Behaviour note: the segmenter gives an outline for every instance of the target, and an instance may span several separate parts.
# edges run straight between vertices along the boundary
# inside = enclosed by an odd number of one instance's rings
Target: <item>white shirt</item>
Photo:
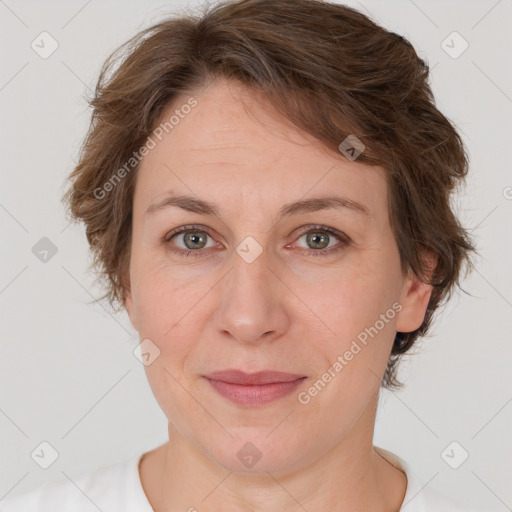
[[[66,478],[43,484],[30,491],[12,497],[8,496],[0,504],[0,512],[99,512],[154,512],[146,496],[140,480],[138,467],[143,452],[125,461],[113,465],[103,466],[74,478],[72,482]],[[469,512],[423,484],[411,470],[408,464],[391,452],[375,446],[376,451],[395,466],[403,470],[407,477],[407,490],[399,512]]]

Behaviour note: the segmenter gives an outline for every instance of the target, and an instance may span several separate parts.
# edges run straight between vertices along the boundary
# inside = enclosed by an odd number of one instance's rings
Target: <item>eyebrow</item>
[[[331,195],[326,196],[304,199],[283,205],[280,209],[277,223],[285,217],[298,214],[329,209],[343,209],[369,217],[374,217],[365,205],[345,197]],[[171,207],[177,207],[190,212],[194,213],[217,216],[221,216],[221,212],[217,206],[209,202],[190,195],[175,195],[171,194],[160,201],[150,205],[146,210],[145,215]]]

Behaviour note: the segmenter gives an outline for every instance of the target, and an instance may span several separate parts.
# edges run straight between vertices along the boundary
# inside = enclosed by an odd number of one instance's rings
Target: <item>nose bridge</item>
[[[247,237],[237,247],[232,256],[232,263],[231,270],[222,282],[222,287],[220,291],[222,298],[216,314],[217,329],[228,332],[236,339],[243,342],[257,342],[265,334],[265,340],[278,335],[285,327],[286,316],[280,296],[281,290],[276,278],[270,268],[270,259],[267,251],[254,239]]]

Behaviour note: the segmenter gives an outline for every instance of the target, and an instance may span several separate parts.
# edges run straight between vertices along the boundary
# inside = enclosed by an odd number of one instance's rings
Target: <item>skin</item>
[[[168,421],[169,441],[144,456],[139,468],[142,485],[155,511],[174,510],[281,512],[305,510],[398,511],[405,495],[407,476],[376,453],[372,443],[379,390],[396,331],[409,332],[421,326],[432,288],[411,275],[402,275],[397,246],[388,220],[386,170],[364,165],[328,151],[315,138],[302,132],[276,113],[260,95],[235,82],[219,80],[192,95],[199,103],[140,162],[134,196],[129,290],[125,304],[131,321],[141,340],[149,338],[161,353],[145,370],[153,392]],[[294,393],[261,407],[237,406],[219,395],[201,375],[230,367],[250,372],[271,368],[308,377]],[[377,321],[397,301],[403,309],[306,405],[299,403],[297,393],[308,389],[351,345],[356,336]],[[294,215],[277,222],[278,211],[284,203],[335,193],[364,204],[371,213],[368,217],[350,210],[332,209]],[[173,206],[145,215],[148,206],[164,198],[170,189],[177,194],[193,194],[218,206],[219,216],[192,213]],[[347,245],[331,234],[321,248],[342,247],[325,256],[310,255],[319,248],[307,240],[307,233],[322,235],[315,224],[332,228],[350,237]],[[211,231],[201,245],[187,240],[183,233],[162,244],[170,230],[193,223]],[[250,264],[236,252],[237,246],[249,235],[259,243],[263,252]],[[254,444],[263,456],[252,468],[245,467],[236,454],[248,441]],[[198,252],[202,255],[186,257],[171,253],[169,247]],[[175,99],[163,119],[190,98],[184,95]],[[301,226],[312,227],[299,235]]]

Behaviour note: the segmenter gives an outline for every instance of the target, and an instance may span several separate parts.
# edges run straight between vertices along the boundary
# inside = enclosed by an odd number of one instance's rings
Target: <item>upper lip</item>
[[[260,371],[253,373],[246,373],[242,371],[234,369],[230,369],[228,370],[216,371],[203,376],[209,379],[233,384],[248,385],[261,385],[275,383],[291,382],[306,376],[276,371]]]

